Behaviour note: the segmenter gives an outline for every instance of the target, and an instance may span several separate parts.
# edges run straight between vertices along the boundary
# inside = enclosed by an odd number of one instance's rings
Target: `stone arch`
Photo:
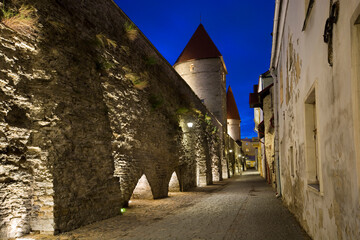
[[[172,171],[169,170],[174,168],[172,167],[164,167],[169,165],[164,160],[159,160],[159,162],[151,166],[147,166],[146,173],[145,173],[148,179],[150,186],[151,186],[154,199],[157,199],[164,198],[168,197],[168,184],[170,180],[172,172]]]
[[[169,192],[179,192],[180,190],[180,182],[178,176],[178,174],[174,171],[171,176],[169,183]]]
[[[153,195],[151,187],[149,182],[145,174],[142,174],[142,175],[138,181],[137,184],[134,189],[131,196],[131,199],[153,199]]]

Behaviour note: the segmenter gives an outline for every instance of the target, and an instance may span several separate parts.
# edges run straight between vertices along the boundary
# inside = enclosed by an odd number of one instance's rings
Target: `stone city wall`
[[[221,180],[224,166],[221,153],[224,149],[221,137],[222,127],[196,96],[190,88],[119,8],[111,1],[29,0],[7,1],[2,6],[6,11],[12,9],[17,15],[26,14],[32,21],[24,27],[3,18],[0,27],[0,172],[0,238],[16,237],[32,231],[56,233],[66,231],[119,214],[121,206],[126,206],[138,181],[144,173],[149,182],[153,198],[167,197],[170,178],[175,170],[182,190],[187,190],[192,187],[210,184],[214,180]],[[194,124],[191,129],[187,125],[190,121]]]

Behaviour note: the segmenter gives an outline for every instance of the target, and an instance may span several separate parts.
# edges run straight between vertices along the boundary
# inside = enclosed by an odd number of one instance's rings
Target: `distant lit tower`
[[[240,125],[241,121],[240,117],[232,90],[230,86],[229,87],[227,93],[227,131],[228,133],[236,142],[241,143],[241,132]]]
[[[207,33],[202,24],[200,24],[183,51],[178,58],[174,65],[175,70],[177,71],[193,90],[198,97],[202,100],[207,108],[214,114],[224,127],[226,127],[226,78],[227,70],[221,54]]]

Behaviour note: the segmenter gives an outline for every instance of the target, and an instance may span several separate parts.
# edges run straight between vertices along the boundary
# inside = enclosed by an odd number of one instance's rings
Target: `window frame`
[[[305,141],[306,173],[306,177],[308,189],[318,193],[323,194],[322,166],[319,139],[319,128],[318,109],[317,105],[318,101],[317,86],[316,88],[317,82],[315,82],[309,91],[305,98],[304,105],[304,112],[305,122],[304,120],[305,128]]]
[[[355,146],[360,146],[360,68],[360,8],[360,2],[357,7],[356,7],[350,20],[351,34],[351,73],[352,97],[354,134],[354,143],[356,159],[356,169],[358,190],[360,193],[360,149]]]

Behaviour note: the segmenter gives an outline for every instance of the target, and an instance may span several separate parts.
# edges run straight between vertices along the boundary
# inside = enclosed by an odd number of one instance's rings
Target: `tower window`
[[[190,72],[194,72],[195,68],[194,64],[190,64]]]

